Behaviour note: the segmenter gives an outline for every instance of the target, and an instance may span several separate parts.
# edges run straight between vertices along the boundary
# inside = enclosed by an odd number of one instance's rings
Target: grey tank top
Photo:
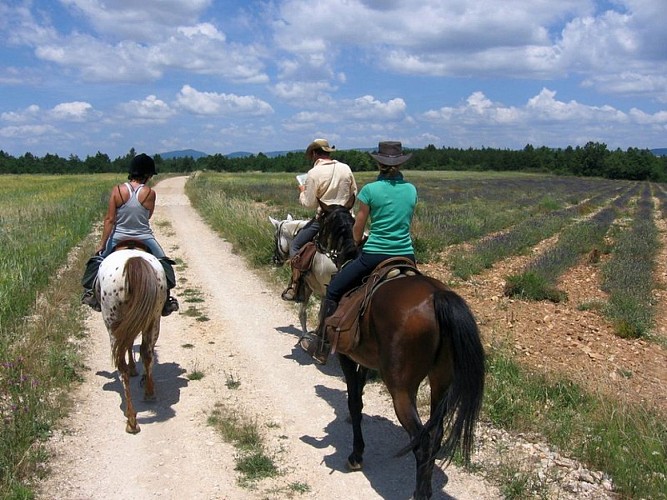
[[[138,200],[138,196],[145,184],[142,184],[134,191],[130,183],[124,183],[128,188],[130,195],[129,199],[122,205],[116,209],[116,221],[114,233],[114,239],[118,240],[128,238],[140,240],[153,237],[149,222],[149,210],[142,205]]]

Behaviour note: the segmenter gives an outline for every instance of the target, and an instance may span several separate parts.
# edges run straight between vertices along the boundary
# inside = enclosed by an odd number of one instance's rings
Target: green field
[[[541,240],[557,234],[568,234],[562,251],[536,256],[517,278],[516,298],[530,301],[533,289],[548,293],[544,300],[559,300],[558,290],[553,290],[555,278],[593,248],[613,256],[605,283],[611,298],[601,310],[618,328],[618,334],[653,341],[654,311],[646,296],[657,285],[652,278],[659,241],[649,213],[664,211],[665,185],[657,184],[542,175],[451,172],[406,172],[406,177],[417,185],[420,199],[414,225],[414,237],[419,262],[439,262],[450,248],[455,251],[447,257],[460,279],[470,279],[502,258],[525,253]],[[67,400],[58,396],[77,379],[81,366],[71,337],[84,336],[79,298],[82,267],[98,238],[88,236],[103,215],[110,186],[124,179],[118,175],[72,176],[23,176],[2,176],[0,222],[0,415],[4,421],[0,437],[0,497],[30,498],[30,480],[39,471],[33,466],[43,458],[37,443],[48,437],[55,421],[67,410]],[[518,432],[542,431],[552,443],[611,475],[622,496],[641,498],[665,498],[667,430],[663,418],[640,407],[629,407],[591,395],[570,382],[543,379],[523,370],[506,350],[490,352],[488,387],[484,415],[496,425]],[[255,268],[269,268],[274,238],[267,216],[282,219],[288,212],[298,218],[310,216],[310,211],[298,206],[296,184],[292,174],[249,173],[245,174],[203,173],[188,181],[188,195],[207,222],[227,239]],[[359,186],[375,178],[371,172],[357,173]],[[547,399],[551,412],[539,411]],[[614,290],[626,291],[615,302]],[[463,243],[469,251],[455,253]]]

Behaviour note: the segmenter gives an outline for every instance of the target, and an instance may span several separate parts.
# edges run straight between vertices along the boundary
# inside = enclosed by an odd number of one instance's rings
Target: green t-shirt
[[[417,192],[415,186],[401,179],[382,179],[365,185],[358,194],[358,199],[370,207],[370,235],[363,248],[363,252],[372,254],[405,255],[413,254],[414,250],[410,234],[410,227],[417,199]]]

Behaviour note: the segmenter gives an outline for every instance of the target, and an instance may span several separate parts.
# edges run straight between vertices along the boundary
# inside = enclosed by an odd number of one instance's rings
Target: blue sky
[[[381,140],[401,140],[406,147],[491,147],[519,149],[528,144],[553,147],[582,146],[590,141],[603,142],[611,149],[667,147],[667,0],[223,0],[0,0],[0,149],[16,157],[25,153],[87,156],[102,152],[113,158],[127,154],[131,148],[149,154],[190,148],[209,153],[253,152],[302,149],[315,137],[326,137],[340,149],[373,147]]]

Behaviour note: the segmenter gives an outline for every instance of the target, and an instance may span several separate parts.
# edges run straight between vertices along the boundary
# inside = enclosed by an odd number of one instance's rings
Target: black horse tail
[[[399,454],[406,453],[418,446],[423,439],[435,439],[437,433],[432,432],[439,424],[449,431],[442,443],[432,443],[433,453],[445,458],[448,464],[459,446],[464,460],[468,463],[472,449],[475,424],[479,416],[483,400],[485,376],[485,355],[476,321],[469,307],[462,297],[450,290],[439,290],[434,293],[434,305],[442,342],[451,341],[453,368],[453,380],[448,390],[418,435]]]

